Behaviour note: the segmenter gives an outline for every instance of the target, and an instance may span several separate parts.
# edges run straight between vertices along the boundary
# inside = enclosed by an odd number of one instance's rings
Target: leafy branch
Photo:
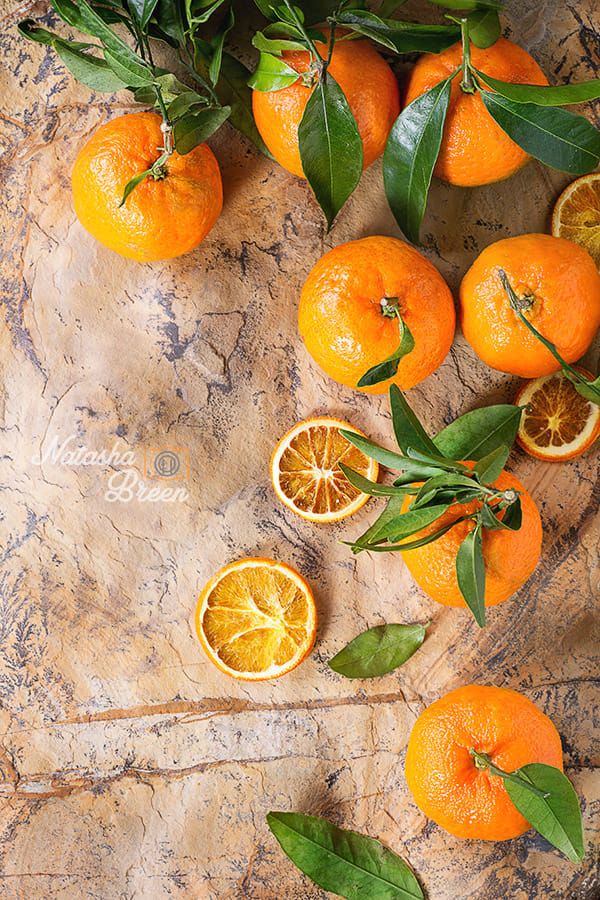
[[[391,451],[358,434],[344,431],[344,436],[362,452],[399,474],[391,485],[381,486],[343,465],[344,475],[359,490],[372,496],[388,496],[387,507],[363,535],[349,544],[354,552],[408,552],[437,540],[461,522],[469,522],[470,528],[457,552],[456,571],[458,586],[467,605],[481,628],[485,623],[485,562],[483,552],[483,532],[503,529],[517,532],[522,525],[522,512],[519,491],[498,489],[495,484],[503,469],[519,425],[521,410],[517,407],[499,406],[469,413],[456,421],[432,440],[426,433],[398,388],[393,384],[390,393],[393,427],[401,452]],[[457,504],[475,504],[473,508],[454,515],[453,510]],[[464,464],[463,459],[473,459],[474,466]]]
[[[490,116],[511,139],[528,154],[549,166],[574,175],[580,175],[593,171],[600,163],[600,132],[583,116],[572,113],[560,107],[600,98],[600,79],[560,86],[546,86],[507,83],[491,77],[473,66],[471,59],[471,43],[485,50],[500,37],[499,3],[462,0],[431,0],[448,8],[473,11],[466,15],[447,17],[460,26],[463,54],[461,68],[417,98],[403,110],[391,130],[384,155],[384,184],[389,205],[405,237],[418,244],[433,172],[440,152],[450,97],[451,82],[461,72],[460,88],[463,92],[479,94]]]

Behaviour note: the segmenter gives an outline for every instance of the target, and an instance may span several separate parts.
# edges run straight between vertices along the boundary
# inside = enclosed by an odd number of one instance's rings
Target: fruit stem
[[[151,174],[157,180],[166,177],[167,172],[165,165],[167,161],[174,151],[173,138],[173,129],[169,119],[167,110],[160,86],[156,83],[153,84],[158,104],[162,117],[162,122],[160,127],[163,138],[162,154],[151,167]]]
[[[460,19],[461,27],[461,35],[463,52],[462,73],[462,78],[460,84],[461,89],[466,93],[474,94],[477,90],[472,76],[471,67],[471,58],[469,30],[468,21],[466,17]]]
[[[400,315],[399,310],[399,298],[395,297],[385,297],[380,300],[381,311],[383,315],[389,318],[394,318]]]
[[[526,788],[532,793],[542,798],[547,798],[549,794],[538,789],[527,779],[520,774],[518,769],[515,773],[509,773],[494,765],[488,754],[478,752],[474,748],[470,748],[469,752],[474,761],[475,767],[480,770],[489,770],[490,773],[501,778],[505,781],[510,781],[518,784]]]

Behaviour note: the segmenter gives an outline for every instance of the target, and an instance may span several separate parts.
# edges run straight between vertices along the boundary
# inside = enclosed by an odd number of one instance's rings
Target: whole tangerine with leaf
[[[443,277],[423,255],[400,239],[375,236],[341,244],[329,251],[317,262],[306,280],[301,294],[298,317],[300,334],[310,355],[329,376],[340,383],[370,393],[383,393],[392,382],[405,389],[415,386],[435,371],[445,359],[453,340],[455,328],[455,313],[452,295]]]
[[[350,543],[353,552],[400,553],[415,580],[432,598],[443,605],[468,607],[480,628],[486,624],[486,607],[501,603],[522,587],[537,565],[541,553],[542,529],[539,512],[528,491],[515,477],[503,470],[522,418],[520,408],[509,404],[474,410],[455,420],[432,440],[395,384],[389,390],[393,425],[400,452],[389,450],[353,432],[342,432],[345,437],[366,455],[398,473],[391,485],[378,485],[343,464],[342,469],[350,482],[363,493],[388,498],[385,509],[364,534]]]
[[[532,826],[573,862],[580,862],[584,855],[582,822],[577,795],[563,771],[561,739],[552,721],[526,697],[512,690],[492,686],[468,685],[451,692],[432,703],[415,722],[408,743],[405,770],[408,786],[418,807],[443,829],[460,838],[501,841],[519,837]]]
[[[464,277],[460,289],[460,311],[463,334],[478,356],[494,369],[528,378],[551,374],[562,366],[545,341],[550,342],[565,363],[576,362],[586,353],[600,325],[600,276],[593,260],[586,250],[570,241],[543,234],[527,234],[495,242],[483,250]]]
[[[162,118],[154,112],[141,112],[118,117],[99,127],[79,152],[72,171],[73,200],[76,214],[82,225],[105,246],[123,256],[144,262],[176,257],[197,247],[214,225],[222,210],[223,194],[219,164],[207,144],[199,144],[182,156],[174,149],[164,150],[165,133],[161,128]]]
[[[366,168],[382,155],[389,132],[400,111],[400,98],[397,80],[390,67],[367,40],[335,41],[329,58],[331,38],[327,40],[311,42],[322,60],[328,60],[328,72],[344,94],[357,125],[362,145],[362,169]],[[252,105],[255,122],[266,145],[278,163],[294,175],[304,176],[298,133],[309,99],[317,86],[317,71],[309,50],[293,49],[283,51],[281,58],[284,64],[296,73],[296,81],[281,89],[264,91],[254,88]]]
[[[451,184],[467,187],[484,185],[508,178],[526,164],[530,157],[519,145],[515,143],[492,117],[485,106],[481,92],[475,89],[474,82],[466,82],[464,78],[455,77],[451,83],[450,95],[441,144],[434,171],[437,177]],[[548,81],[540,67],[530,54],[518,45],[500,37],[492,46],[484,49],[471,45],[469,51],[470,65],[489,76],[511,84],[521,83],[547,85]],[[459,42],[439,54],[422,56],[411,72],[407,86],[405,101],[407,105],[461,69],[464,59],[463,44]]]

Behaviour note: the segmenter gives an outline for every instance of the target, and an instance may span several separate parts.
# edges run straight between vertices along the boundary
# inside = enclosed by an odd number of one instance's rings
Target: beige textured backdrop
[[[178,261],[143,266],[122,260],[94,242],[74,219],[68,177],[77,148],[101,122],[130,108],[127,95],[107,99],[75,84],[52,54],[17,37],[10,0],[2,0],[0,127],[1,228],[0,423],[0,797],[0,895],[4,898],[234,898],[302,900],[325,897],[285,859],[264,824],[269,808],[319,813],[382,839],[411,862],[432,900],[588,900],[599,895],[600,788],[598,451],[568,465],[544,465],[514,451],[510,465],[539,501],[545,527],[543,560],[531,581],[513,600],[490,612],[489,627],[480,632],[467,614],[438,607],[415,587],[399,559],[353,558],[337,540],[358,533],[377,511],[373,501],[350,523],[323,530],[297,519],[278,504],[269,486],[268,461],[275,439],[298,418],[330,411],[388,442],[391,426],[386,403],[339,388],[316,369],[297,339],[296,305],[303,278],[322,252],[338,242],[368,234],[398,234],[382,193],[380,165],[371,168],[329,237],[306,186],[263,158],[227,127],[211,142],[222,166],[226,196],[223,216],[201,248]],[[563,737],[567,770],[582,800],[589,854],[580,868],[565,862],[534,834],[506,844],[461,843],[425,820],[412,803],[403,776],[403,756],[410,727],[423,707],[445,691],[472,681],[509,686],[525,693],[552,716]],[[227,560],[251,554],[273,555],[294,564],[314,585],[321,620],[315,652],[305,664],[280,682],[253,686],[228,681],[207,663],[193,636],[194,599],[207,577]],[[534,163],[505,184],[466,192],[435,183],[426,224],[427,253],[456,289],[465,267],[485,245],[503,236],[548,228],[550,205],[567,179]],[[108,503],[104,497],[110,471],[32,463],[33,455],[72,434],[90,449],[109,449],[116,440],[135,453],[140,467],[146,447],[186,447],[192,459],[186,504]],[[509,0],[505,23],[555,80],[584,79],[597,73],[600,17],[595,1]],[[431,430],[473,406],[512,398],[517,381],[486,370],[459,337],[441,369],[409,396]],[[329,671],[325,662],[357,632],[382,621],[423,621],[431,616],[434,625],[422,650],[403,669],[379,681],[347,682]],[[422,3],[412,2],[407,15],[437,15]]]

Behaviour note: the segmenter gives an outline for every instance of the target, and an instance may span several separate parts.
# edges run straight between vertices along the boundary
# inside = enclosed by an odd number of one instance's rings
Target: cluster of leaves
[[[600,376],[591,380],[570,365],[562,358],[555,345],[541,334],[524,314],[532,303],[526,298],[520,298],[512,286],[504,270],[499,270],[498,275],[506,292],[511,307],[520,320],[533,335],[544,345],[560,364],[563,373],[573,384],[576,391],[588,401],[600,406]]]
[[[261,149],[265,149],[253,123],[250,91],[246,84],[249,72],[239,61],[224,50],[225,39],[234,24],[233,8],[228,0],[81,0],[52,0],[52,6],[62,21],[92,40],[78,41],[70,40],[27,19],[20,23],[19,30],[27,39],[52,47],[75,78],[95,91],[111,93],[123,89],[131,90],[137,102],[156,108],[163,116],[165,140],[161,155],[149,170],[142,172],[127,185],[124,198],[147,176],[162,177],[166,161],[173,149],[184,156],[215,132],[227,119],[254,140]],[[178,64],[185,73],[186,83],[154,62],[153,41],[159,41],[175,49]],[[219,10],[225,14],[217,29],[208,21]]]
[[[391,131],[384,155],[384,185],[389,204],[400,227],[409,240],[418,243],[431,180],[440,149],[453,81],[460,76],[460,89],[472,94],[479,93],[490,116],[510,138],[528,154],[549,166],[574,175],[581,175],[593,171],[600,162],[600,132],[584,117],[560,107],[600,98],[600,79],[560,86],[542,86],[507,83],[491,77],[471,64],[470,42],[484,48],[495,42],[500,33],[494,8],[500,5],[489,0],[489,10],[475,23],[460,18],[463,44],[463,64],[448,77],[416,99],[402,111]],[[456,7],[464,8],[461,0],[457,0]]]
[[[326,819],[293,812],[270,812],[267,817],[269,827],[283,850],[296,866],[319,886],[349,900],[362,900],[366,897],[379,898],[405,898],[409,900],[424,900],[424,893],[415,875],[405,861],[375,839],[359,833],[338,828]],[[585,855],[581,813],[577,796],[570,782],[559,768],[539,763],[528,764],[510,773],[496,767],[488,756],[472,748],[470,752],[476,767],[502,779],[510,800],[533,828],[572,862],[581,862]]]
[[[298,82],[314,88],[306,106],[298,131],[299,149],[304,173],[331,227],[336,215],[357,186],[363,170],[363,147],[356,121],[344,93],[329,71],[332,52],[336,41],[350,40],[358,36],[367,37],[394,53],[425,52],[438,52],[454,43],[461,33],[456,25],[424,25],[388,18],[401,3],[384,1],[377,15],[369,10],[363,0],[344,0],[296,3],[255,0],[256,4],[270,21],[269,25],[254,36],[253,43],[260,53],[258,66],[249,83],[254,90],[267,92],[280,90]],[[309,69],[300,75],[282,57],[287,50],[303,50],[309,53]],[[325,21],[328,28],[327,34],[314,26]],[[328,46],[326,54],[319,53],[318,44]],[[340,25],[345,32],[339,35]]]
[[[386,507],[367,532],[350,544],[353,551],[389,552],[408,551],[439,539],[461,520],[474,523],[458,550],[456,565],[458,586],[480,628],[485,624],[485,566],[482,545],[483,532],[497,529],[518,530],[521,526],[521,503],[517,491],[500,491],[493,486],[504,466],[517,432],[521,414],[520,408],[510,405],[492,406],[470,412],[459,418],[432,439],[427,434],[398,388],[392,384],[390,398],[394,432],[402,454],[386,449],[355,433],[344,430],[343,435],[364,453],[386,467],[401,473],[391,485],[375,483],[349,468],[342,466],[345,475],[356,488],[369,495],[389,498]],[[477,501],[477,509],[432,530],[428,529],[455,504],[463,504]],[[406,539],[428,528],[426,534],[411,541]],[[462,463],[464,459],[476,461],[472,470]],[[416,487],[414,482],[422,482],[422,486]],[[404,509],[406,498],[411,501]]]

